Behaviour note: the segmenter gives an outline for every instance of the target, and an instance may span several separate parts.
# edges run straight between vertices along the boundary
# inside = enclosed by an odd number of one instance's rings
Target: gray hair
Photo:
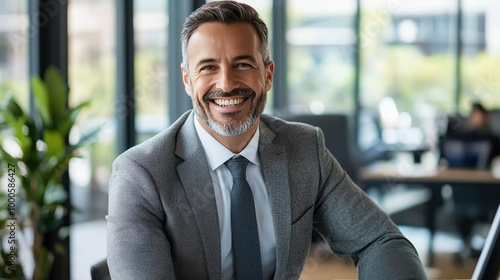
[[[187,50],[187,45],[190,38],[193,33],[201,24],[209,22],[216,22],[224,24],[239,23],[250,23],[256,30],[260,39],[261,43],[260,47],[263,59],[264,65],[268,66],[270,62],[270,54],[268,40],[268,30],[266,25],[260,17],[256,10],[252,7],[246,4],[230,0],[228,1],[224,1],[215,1],[207,3],[196,10],[185,20],[181,34],[181,44],[183,61],[182,62],[182,66],[186,69],[188,69]]]

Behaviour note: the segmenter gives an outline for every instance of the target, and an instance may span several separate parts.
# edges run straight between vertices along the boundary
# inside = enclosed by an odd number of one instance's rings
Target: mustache
[[[220,90],[216,90],[210,91],[204,96],[203,100],[206,101],[217,98],[228,98],[236,96],[247,98],[252,98],[256,96],[255,90],[238,88],[228,92],[227,92]]]

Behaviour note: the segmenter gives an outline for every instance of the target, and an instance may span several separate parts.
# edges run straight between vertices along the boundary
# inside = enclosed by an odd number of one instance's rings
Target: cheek
[[[205,96],[206,91],[204,90],[203,83],[195,82],[195,83],[191,85],[191,97],[197,99],[203,99],[204,94]]]

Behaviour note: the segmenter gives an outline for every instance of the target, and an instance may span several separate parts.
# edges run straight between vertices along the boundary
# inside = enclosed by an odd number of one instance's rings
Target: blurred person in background
[[[491,133],[491,128],[490,123],[489,112],[484,108],[482,104],[478,102],[474,102],[472,105],[472,109],[467,119],[466,124],[466,132],[471,133],[487,134]]]

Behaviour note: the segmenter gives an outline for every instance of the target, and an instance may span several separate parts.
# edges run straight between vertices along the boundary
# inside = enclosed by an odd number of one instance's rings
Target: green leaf
[[[0,110],[0,118],[2,119],[1,123],[2,127],[2,129],[6,129],[13,128],[13,126],[17,123],[18,119],[19,118],[15,118],[9,111],[6,111]]]
[[[24,133],[25,126],[26,122],[26,116],[24,116],[19,119],[18,119],[16,123],[11,124],[15,132],[14,136],[16,141],[19,145],[21,149],[23,154],[23,158],[27,155],[29,155],[33,143],[34,143],[30,137]]]
[[[35,104],[44,124],[48,126],[52,126],[52,121],[50,111],[50,106],[48,94],[48,90],[46,86],[42,80],[38,77],[32,77],[32,83],[33,91],[35,99]]]
[[[10,154],[1,147],[0,148],[0,156],[1,162],[9,163],[13,164],[17,164],[18,159],[13,158]]]
[[[17,118],[25,114],[20,106],[16,100],[12,95],[13,94],[8,94],[4,101],[1,102],[0,105],[1,110],[0,111],[5,112],[9,112],[13,117]]]
[[[72,128],[76,121],[76,119],[78,115],[83,108],[91,104],[88,100],[87,102],[83,102],[79,104],[75,107],[70,109],[68,114],[58,123],[58,125],[57,129],[64,135],[68,135],[71,128]]]
[[[93,143],[97,138],[102,129],[102,127],[97,127],[92,130],[79,139],[79,140],[76,144],[71,146],[70,149],[71,150],[73,151],[87,144]]]
[[[52,204],[56,205],[63,204],[67,199],[67,193],[63,187],[59,184],[49,184],[45,191],[44,202],[47,206]]]
[[[20,118],[27,118],[27,116],[17,102],[13,96],[10,93],[5,99],[0,102],[0,129],[6,129],[10,128],[16,124]]]
[[[63,137],[58,131],[52,130],[45,130],[43,134],[44,140],[47,146],[47,157],[49,158],[53,156],[57,156],[61,153],[64,152],[65,146],[64,138]]]
[[[49,105],[50,115],[55,126],[61,119],[65,113],[67,104],[67,92],[65,84],[62,78],[59,70],[54,66],[49,66],[45,72],[44,79],[45,84],[47,89]]]
[[[41,247],[38,256],[33,256],[37,259],[39,266],[40,264],[41,274],[39,280],[47,280],[49,279],[49,275],[51,271],[54,259],[54,254],[45,247]]]

